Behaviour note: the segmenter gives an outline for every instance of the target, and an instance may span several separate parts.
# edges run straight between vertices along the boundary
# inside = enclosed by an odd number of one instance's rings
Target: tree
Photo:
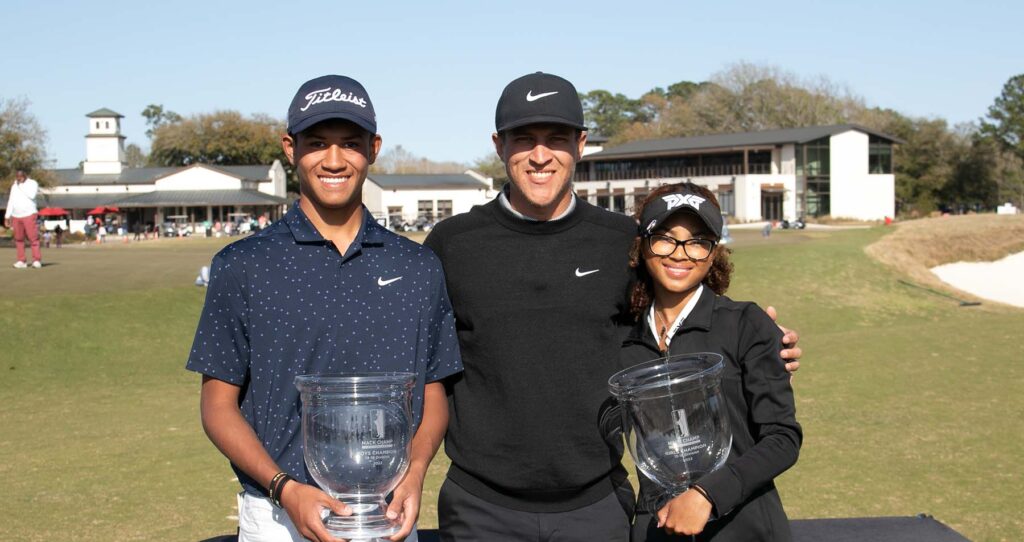
[[[497,154],[492,152],[478,158],[473,162],[472,169],[482,175],[493,179],[493,189],[500,190],[509,180],[505,165]]]
[[[127,145],[125,149],[125,161],[128,168],[135,168],[143,167],[146,165],[148,158],[139,146],[133,143]]]
[[[460,173],[466,170],[465,164],[450,161],[444,162],[437,162],[417,156],[400,145],[396,145],[381,152],[373,166],[372,171],[384,174],[427,174]]]
[[[1004,86],[1001,94],[989,108],[987,118],[991,121],[987,122],[983,119],[981,123],[981,132],[999,142],[1005,149],[1014,153],[1020,158],[1024,159],[1024,73],[1010,78]]]
[[[667,90],[658,87],[644,94],[632,108],[631,116],[609,107],[613,120],[629,119],[610,134],[612,145],[642,139],[693,136],[720,133],[729,133],[843,123],[863,108],[862,100],[824,77],[806,80],[776,67],[738,63],[714,75],[710,81],[698,83],[683,81],[669,85]],[[629,104],[627,97],[604,96],[608,100],[598,103]]]
[[[1024,208],[1024,161],[1015,153],[1003,151],[996,156],[995,172],[998,189],[999,202],[1012,202],[1019,208]]]
[[[31,172],[33,177],[44,185],[52,182],[49,172],[44,169],[46,162],[46,133],[35,118],[29,111],[30,102],[26,99],[15,99],[5,100],[0,97],[0,186],[5,191],[12,181],[16,170],[21,169]]]
[[[145,133],[148,138],[152,139],[154,134],[155,130],[165,125],[180,122],[183,118],[178,114],[169,110],[165,110],[162,104],[150,104],[140,113],[146,120],[147,127],[149,127]]]
[[[941,190],[942,200],[949,209],[960,212],[970,210],[991,209],[999,203],[999,186],[996,178],[997,156],[1000,151],[998,144],[993,140],[980,134],[976,126],[970,125],[957,126],[955,137],[956,153],[953,158],[951,177]]]
[[[265,115],[257,115],[247,118],[237,111],[218,111],[213,113],[196,115],[173,122],[168,121],[154,128],[152,146],[148,161],[151,166],[185,166],[198,163],[218,165],[243,165],[270,164],[276,159],[288,164],[281,146],[281,136],[286,130],[283,122]]]
[[[608,91],[599,89],[584,93],[581,97],[587,126],[590,131],[610,138],[615,137],[627,124],[645,120],[641,114],[641,101],[631,99],[620,93],[613,94]]]

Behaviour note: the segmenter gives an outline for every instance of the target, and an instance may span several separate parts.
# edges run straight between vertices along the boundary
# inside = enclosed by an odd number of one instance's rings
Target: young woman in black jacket
[[[622,360],[624,368],[671,354],[710,352],[720,353],[725,359],[722,384],[734,440],[725,466],[697,480],[689,490],[679,495],[668,495],[640,473],[640,494],[632,535],[632,541],[689,540],[689,535],[697,535],[697,540],[732,541],[790,541],[789,523],[772,480],[796,462],[803,435],[796,418],[790,379],[778,351],[782,332],[756,304],[736,302],[723,295],[728,287],[732,269],[726,248],[719,245],[723,223],[717,199],[708,189],[689,183],[662,186],[651,193],[637,211],[641,232],[634,245],[630,263],[636,267],[639,279],[632,293],[631,306],[637,322],[623,345]]]

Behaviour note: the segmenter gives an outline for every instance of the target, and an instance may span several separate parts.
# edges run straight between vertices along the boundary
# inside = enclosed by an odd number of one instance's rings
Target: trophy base
[[[349,516],[340,516],[332,514],[323,522],[330,535],[350,541],[366,540],[376,538],[384,538],[392,535],[401,530],[401,524],[396,520],[391,520],[382,515],[376,516],[355,515]]]

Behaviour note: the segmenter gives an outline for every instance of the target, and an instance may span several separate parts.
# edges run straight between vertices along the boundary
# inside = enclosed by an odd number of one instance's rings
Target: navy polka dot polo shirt
[[[282,219],[261,232],[226,246],[213,259],[209,288],[186,368],[241,387],[241,412],[272,457],[282,469],[304,483],[314,483],[304,464],[301,433],[300,400],[293,378],[299,374],[405,371],[418,374],[413,400],[416,427],[421,419],[424,385],[462,370],[453,315],[440,262],[430,249],[386,230],[363,208],[364,221],[357,236],[345,254],[339,254],[332,243],[321,236],[296,203]],[[246,492],[266,494],[259,484],[233,466]]]

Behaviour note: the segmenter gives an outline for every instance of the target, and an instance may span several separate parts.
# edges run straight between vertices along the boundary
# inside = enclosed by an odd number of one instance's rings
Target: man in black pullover
[[[437,503],[441,538],[446,541],[503,541],[540,540],[563,541],[628,541],[634,496],[621,463],[621,450],[609,446],[602,436],[599,417],[607,397],[607,379],[617,370],[621,343],[630,319],[626,296],[631,279],[627,254],[638,229],[630,217],[602,210],[573,195],[571,181],[586,140],[583,112],[576,89],[567,79],[537,72],[510,82],[498,102],[493,142],[511,181],[494,201],[439,223],[424,241],[442,260],[455,316],[465,372],[446,383],[451,414],[444,448],[453,462]],[[798,348],[784,357],[799,358]]]

